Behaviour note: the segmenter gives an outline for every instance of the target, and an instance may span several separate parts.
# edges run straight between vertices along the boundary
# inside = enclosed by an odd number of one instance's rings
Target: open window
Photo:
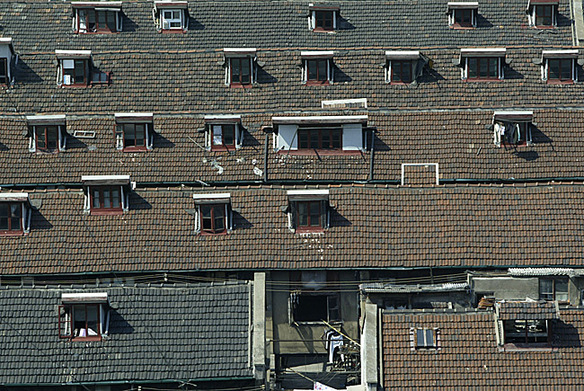
[[[58,314],[59,337],[65,339],[76,341],[100,341],[102,337],[108,334],[109,322],[108,305],[108,296],[106,292],[101,293],[63,293],[61,299],[61,305],[59,305]]]
[[[334,51],[303,51],[301,54],[303,71],[302,80],[304,84],[311,85],[323,85],[332,84],[334,81],[334,66],[333,61]]]
[[[517,147],[532,145],[532,133],[533,111],[496,111],[493,116],[494,144],[499,147],[502,146],[510,146]]]
[[[76,1],[71,3],[73,10],[74,17],[73,24],[73,28],[74,32],[81,34],[97,33],[101,34],[108,33],[114,33],[122,31],[122,20],[121,15],[122,1],[110,1],[106,2],[100,1]]]
[[[0,193],[0,236],[20,236],[30,232],[31,214],[32,216],[28,193]]]
[[[459,63],[461,67],[461,72],[462,80],[471,81],[494,81],[504,79],[504,69],[506,52],[506,48],[478,48],[476,49],[461,49],[461,53]]]
[[[194,194],[193,198],[195,202],[195,232],[204,235],[217,235],[226,234],[233,229],[233,223],[230,193],[206,193],[204,194]]]
[[[545,347],[549,345],[554,320],[559,318],[559,313],[557,302],[549,301],[504,301],[495,303],[495,311],[498,331],[497,336],[499,343],[507,348],[524,348]]]
[[[84,187],[84,193],[85,197],[84,206],[84,212],[93,215],[117,215],[129,210],[130,175],[97,175],[95,176],[82,176],[82,180]]]
[[[320,271],[299,271],[290,273],[289,319],[290,323],[304,324],[308,323],[337,322],[341,322],[340,300],[338,292],[338,274],[334,272]]]
[[[529,0],[527,10],[529,25],[536,28],[553,28],[557,26],[557,17],[559,0]]]
[[[54,153],[66,150],[66,115],[38,115],[36,116],[27,116],[29,145],[29,152],[35,152]]]
[[[12,67],[16,58],[14,50],[12,44],[12,38],[0,38],[0,85],[4,85],[6,86],[11,85],[13,81],[12,74]]]
[[[422,74],[424,65],[428,62],[425,57],[421,56],[419,51],[385,51],[386,61],[385,73],[386,77],[386,82],[393,84],[408,84],[418,79]]]
[[[569,84],[574,83],[577,79],[576,64],[578,57],[578,50],[543,50],[542,53],[541,65],[542,79],[549,84]]]
[[[164,0],[162,1],[155,1],[154,4],[153,15],[158,31],[163,33],[174,32],[186,32],[188,29],[188,1],[180,1]]]
[[[316,32],[334,32],[337,28],[337,17],[339,13],[339,6],[322,5],[314,4],[309,4],[309,15],[308,19],[309,29]]]
[[[243,138],[240,115],[210,115],[205,117],[206,126],[205,127],[205,145],[208,150],[219,151],[227,151],[241,148],[243,142]]]
[[[447,13],[450,27],[456,29],[465,29],[476,28],[477,24],[478,2],[447,2]]]
[[[72,51],[56,50],[55,52],[58,64],[58,69],[57,84],[61,86],[75,86],[80,87],[87,86],[90,75],[90,71],[91,51],[87,50]]]
[[[289,203],[287,208],[288,222],[289,229],[297,233],[325,232],[323,231],[329,227],[330,219],[329,190],[290,190],[287,192]]]
[[[364,114],[354,116],[324,116],[302,117],[273,117],[272,121],[276,130],[275,149],[286,153],[303,154],[310,153],[327,154],[359,153],[365,150],[367,138],[364,134],[368,117]]]
[[[569,303],[569,277],[556,277],[552,278],[551,277],[547,278],[539,278],[539,297],[541,300],[556,301],[563,303]]]
[[[252,48],[224,48],[225,66],[225,84],[233,88],[250,88],[255,83],[257,78],[256,55],[256,49]]]
[[[154,136],[153,125],[153,113],[116,113],[115,116],[116,123],[114,131],[116,149],[126,152],[131,152],[151,150],[153,147]]]

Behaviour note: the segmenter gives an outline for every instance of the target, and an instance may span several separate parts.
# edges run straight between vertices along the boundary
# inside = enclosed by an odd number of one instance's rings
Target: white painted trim
[[[348,104],[350,106],[354,103],[358,104],[356,108],[367,108],[367,98],[354,98],[356,99],[352,99],[330,100],[325,100],[321,101],[321,108],[330,108],[326,106],[332,106],[344,104]]]
[[[256,54],[257,50],[256,48],[224,48],[223,51],[225,56],[251,56]]]
[[[76,58],[80,58],[87,59],[91,58],[92,53],[91,50],[55,50],[55,54],[58,59]]]
[[[108,303],[108,296],[107,292],[99,292],[95,293],[62,293],[61,299],[63,303]]]
[[[26,119],[29,125],[50,125],[48,124],[64,125],[66,122],[66,115],[34,115],[32,116],[26,116]]]
[[[456,9],[478,9],[480,3],[476,2],[449,2],[448,1],[447,6],[449,10]]]
[[[542,53],[542,57],[545,58],[577,58],[579,53],[580,52],[577,49],[573,50],[543,50]]]
[[[334,57],[334,51],[301,51],[301,57],[304,58],[330,58]]]
[[[494,111],[494,115],[495,117],[502,116],[533,116],[533,111]]]
[[[82,176],[81,180],[84,184],[89,185],[109,184],[114,185],[130,185],[130,175],[89,175],[87,176]]]
[[[308,189],[304,190],[288,190],[286,194],[290,197],[303,196],[327,196],[328,198],[330,191],[327,189]]]
[[[272,124],[307,124],[314,123],[340,123],[344,124],[353,123],[360,123],[365,122],[369,119],[367,115],[355,115],[351,116],[317,116],[295,117],[272,117]]]
[[[0,193],[0,201],[18,201],[20,202],[25,201],[29,201],[29,194],[27,193]]]
[[[115,113],[114,116],[116,119],[121,118],[135,118],[133,117],[139,118],[143,118],[148,117],[153,118],[153,113],[144,113],[134,112],[132,113]]]
[[[461,56],[466,57],[475,57],[473,56],[482,57],[506,57],[506,48],[461,48]]]
[[[230,199],[231,197],[230,193],[203,193],[199,194],[193,194],[193,199],[196,200],[218,199]]]
[[[6,38],[5,36],[4,38],[0,38],[0,45],[12,45],[12,38],[10,37]]]
[[[234,115],[226,114],[224,115],[205,115],[204,118],[205,121],[212,121],[231,120],[241,120],[241,115]]]
[[[77,2],[71,2],[71,6],[74,8],[96,8],[100,9],[103,8],[114,9],[119,12],[122,7],[122,1],[106,1],[108,2],[100,1],[81,1]]]
[[[392,60],[390,59],[401,60],[415,60],[419,58],[420,56],[420,52],[418,51],[385,51],[385,55],[387,59]]]

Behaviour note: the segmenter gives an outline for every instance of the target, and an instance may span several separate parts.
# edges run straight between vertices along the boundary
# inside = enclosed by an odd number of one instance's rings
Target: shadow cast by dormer
[[[43,216],[41,212],[42,208],[42,199],[34,200],[37,207],[33,206],[32,214],[31,229],[31,234],[35,232],[33,231],[49,230],[53,228],[53,225]]]
[[[9,149],[6,145],[1,142],[0,143],[0,152],[4,152],[9,151]]]
[[[122,32],[134,32],[139,29],[139,27],[135,22],[122,12]]]
[[[18,64],[15,68],[15,78],[18,83],[28,84],[37,83],[41,83],[45,80],[39,76],[34,70],[30,68],[26,62],[19,58]]]
[[[505,80],[524,79],[524,75],[515,70],[512,66],[512,64],[509,64],[505,66],[504,71],[504,78]]]
[[[262,145],[264,144],[258,140],[255,136],[251,134],[247,128],[242,128],[243,134],[243,146],[246,147],[258,147]],[[260,133],[261,136],[264,133]]]
[[[387,145],[384,141],[379,138],[377,132],[374,137],[374,140],[375,152],[385,151],[389,151],[390,149],[389,145]]]
[[[492,28],[493,26],[493,24],[487,19],[479,13],[477,13],[476,22],[477,29],[483,29]]]
[[[532,140],[534,144],[552,144],[553,140],[543,133],[536,125],[532,124],[531,129]]]
[[[130,211],[137,210],[148,210],[152,209],[152,205],[137,193],[135,192],[131,192],[130,195]]]
[[[257,70],[257,83],[260,84],[270,84],[277,83],[278,79],[274,76],[265,71],[263,67],[258,67]]]
[[[356,28],[353,24],[346,19],[341,16],[337,20],[337,30],[355,30]]]
[[[352,226],[352,225],[351,221],[350,221],[339,213],[336,209],[337,208],[331,208],[330,211],[330,224],[331,228]]]
[[[159,133],[155,133],[153,145],[153,148],[156,149],[173,148],[175,147],[175,143],[171,141]]]
[[[253,228],[254,225],[251,222],[241,215],[239,211],[235,210],[232,211],[233,216],[234,230],[243,229]]]
[[[578,328],[571,324],[566,323],[559,319],[553,320],[552,329],[551,345],[554,347],[559,347],[582,348],[582,343]]]
[[[573,20],[569,18],[562,14],[558,13],[557,16],[557,27],[567,27],[572,25],[573,21]]]
[[[109,311],[110,320],[109,329],[109,335],[115,339],[115,335],[126,334],[131,334],[135,332],[135,330],[131,324],[127,322],[119,312],[115,308],[110,308]]]
[[[334,69],[334,83],[342,83],[351,82],[352,78],[349,76],[342,70],[337,66],[335,65],[333,69]]]
[[[196,20],[192,17],[189,17],[188,30],[203,30],[205,29],[205,25],[201,24],[200,22]]]

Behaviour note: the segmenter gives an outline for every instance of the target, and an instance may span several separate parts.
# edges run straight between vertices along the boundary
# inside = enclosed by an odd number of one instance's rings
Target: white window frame
[[[302,65],[302,83],[307,85],[308,79],[308,60],[327,60],[327,80],[329,84],[334,84],[334,66],[333,62],[334,58],[334,51],[301,51]]]
[[[529,26],[537,28],[553,28],[557,27],[557,25],[558,3],[551,2],[547,4],[542,4],[534,3],[529,5],[528,18]],[[552,26],[536,26],[536,6],[552,6]]]
[[[310,14],[308,18],[308,24],[309,30],[313,31],[317,28],[316,23],[316,13],[317,11],[321,11],[332,12],[333,14],[333,28],[330,32],[336,31],[337,29],[337,19],[339,10],[335,9],[311,9]],[[322,30],[325,31],[327,30]]]
[[[29,152],[37,152],[36,143],[36,126],[58,126],[58,141],[57,152],[62,152],[66,150],[67,137],[66,128],[66,115],[41,115],[39,116],[28,116],[26,117],[29,129]]]
[[[88,8],[88,7],[75,8],[75,16],[73,19],[73,31],[78,34],[95,33],[102,33],[100,32],[92,32],[87,30],[87,15],[85,12],[85,16],[82,16],[82,12],[90,10],[94,12],[99,11],[115,12],[116,26],[115,32],[122,32],[121,3],[122,2],[111,2],[107,8],[103,7]],[[120,8],[115,7],[118,3]]]
[[[160,9],[161,29],[164,30],[179,30],[184,28],[184,9],[174,9],[171,8],[167,9]],[[166,17],[166,13],[170,13],[173,17],[169,18]],[[178,13],[178,18],[174,17],[174,13]],[[172,26],[173,23],[178,23],[178,26]]]
[[[526,111],[522,112],[518,111],[501,111],[499,112],[494,112],[493,117],[493,142],[495,146],[500,147],[502,146],[502,141],[499,126],[498,128],[497,122],[522,123],[526,123],[526,140],[525,142],[527,146],[532,145],[532,133],[531,129],[533,120],[533,111]],[[520,117],[522,116],[527,117],[531,117],[530,121],[524,120],[518,120],[514,121],[511,119],[505,120],[504,116],[510,117],[515,116]],[[496,117],[503,116],[498,122]]]
[[[87,214],[91,214],[91,195],[92,187],[97,186],[107,186],[111,187],[120,186],[120,198],[123,213],[129,211],[129,204],[130,186],[135,189],[135,182],[131,182],[131,179],[129,175],[90,175],[81,177],[84,187],[84,203],[83,212]]]
[[[114,116],[116,120],[115,130],[114,132],[116,149],[122,151],[126,148],[125,143],[125,138],[123,128],[123,124],[145,124],[145,144],[147,150],[152,150],[153,148],[154,135],[153,124],[153,113],[116,113]],[[122,125],[122,129],[120,132],[120,125]]]
[[[459,27],[462,28],[477,28],[478,2],[448,2],[448,22],[450,27],[455,27],[456,14],[454,14],[458,11],[464,11],[471,10],[471,23],[472,27]]]
[[[224,212],[226,231],[228,233],[232,231],[234,227],[233,224],[233,213],[231,203],[231,193],[204,193],[200,194],[194,194],[193,198],[195,202],[194,225],[194,230],[195,234],[202,234],[200,205],[210,204],[215,205],[224,204],[225,208]]]

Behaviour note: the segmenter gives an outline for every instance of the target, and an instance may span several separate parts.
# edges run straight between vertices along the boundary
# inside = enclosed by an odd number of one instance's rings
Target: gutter
[[[146,380],[129,380],[102,382],[79,382],[75,383],[71,382],[65,383],[1,383],[0,385],[4,387],[23,387],[21,386],[30,387],[65,386],[84,385],[119,385],[134,384],[173,383],[188,383],[199,382],[222,381],[242,381],[247,380],[252,381],[254,380],[253,375],[249,377],[223,377],[211,378],[189,379],[182,380],[176,379]]]

